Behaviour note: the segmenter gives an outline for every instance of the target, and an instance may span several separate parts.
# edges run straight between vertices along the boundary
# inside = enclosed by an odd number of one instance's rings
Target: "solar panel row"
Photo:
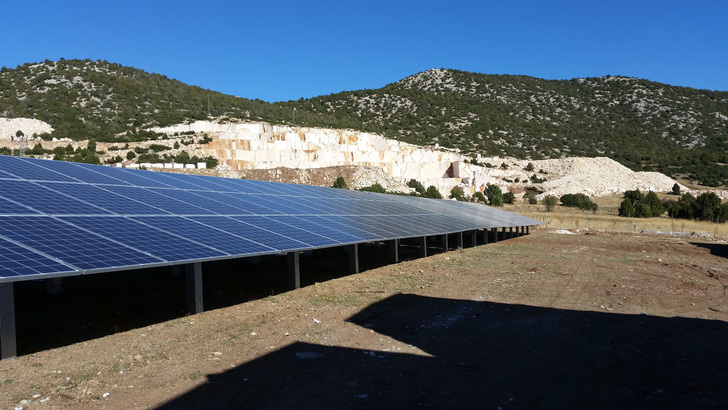
[[[305,250],[365,242],[436,235],[491,227],[536,225],[538,221],[480,205],[308,186],[146,171],[63,162],[0,156],[0,282],[34,279],[48,274],[87,273]]]

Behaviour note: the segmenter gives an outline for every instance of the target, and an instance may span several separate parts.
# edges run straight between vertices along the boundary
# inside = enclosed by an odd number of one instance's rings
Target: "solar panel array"
[[[47,277],[167,265],[307,250],[358,243],[446,234],[482,228],[537,225],[539,221],[481,205],[300,185],[137,170],[122,168],[5,156],[0,156],[0,283]]]

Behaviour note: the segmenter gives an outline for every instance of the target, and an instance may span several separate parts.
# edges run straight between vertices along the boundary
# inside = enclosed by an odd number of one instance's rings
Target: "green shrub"
[[[360,188],[359,191],[363,191],[381,193],[386,193],[386,189],[378,183],[375,183],[375,184],[365,187]]]
[[[424,186],[418,181],[414,179],[410,179],[407,183],[407,186],[415,189],[415,190],[419,195],[424,197],[426,194],[426,190]]]
[[[505,204],[513,204],[515,200],[515,195],[511,192],[507,192],[503,194],[502,199]]]
[[[333,188],[348,189],[348,186],[343,177],[344,176],[339,176],[335,181],[332,186]]]
[[[561,197],[560,200],[564,206],[571,207],[576,207],[580,209],[596,211],[598,207],[596,203],[592,202],[591,198],[583,194],[566,194]]]
[[[462,187],[456,186],[451,189],[450,194],[452,199],[456,199],[458,201],[466,201],[466,198]]]
[[[442,196],[438,189],[434,186],[429,186],[426,191],[425,195],[423,195],[427,198],[440,199],[442,199]]]

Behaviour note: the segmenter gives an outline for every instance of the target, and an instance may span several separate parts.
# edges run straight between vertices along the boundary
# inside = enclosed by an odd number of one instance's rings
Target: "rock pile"
[[[0,118],[0,139],[5,140],[9,140],[16,135],[17,131],[22,131],[25,136],[30,137],[46,133],[50,133],[54,130],[50,125],[40,120],[23,118]]]

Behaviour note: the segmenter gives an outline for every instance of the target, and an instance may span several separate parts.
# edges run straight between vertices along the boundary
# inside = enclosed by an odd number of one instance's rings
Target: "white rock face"
[[[504,190],[518,191],[534,184],[528,179],[535,175],[548,181],[535,184],[545,191],[540,197],[550,194],[560,196],[566,193],[582,193],[592,196],[601,196],[621,193],[633,189],[661,192],[670,191],[676,180],[655,172],[635,172],[608,158],[572,158],[529,161],[497,157],[479,158],[477,162],[491,167],[473,165],[474,160],[456,151],[417,146],[385,138],[374,134],[345,130],[280,126],[263,123],[227,123],[221,124],[205,121],[199,121],[191,124],[152,129],[169,134],[188,132],[206,133],[214,138],[205,155],[215,155],[222,164],[234,170],[286,167],[304,169],[348,165],[377,167],[401,183],[414,178],[426,186],[435,185],[445,197],[454,186],[462,186],[472,194],[490,184],[497,184]],[[534,166],[533,171],[526,171],[529,162]]]
[[[4,140],[8,141],[15,137],[16,134],[20,129],[26,137],[32,137],[34,134],[39,135],[45,133],[50,133],[54,130],[50,125],[40,120],[23,118],[0,118],[0,140]]]

